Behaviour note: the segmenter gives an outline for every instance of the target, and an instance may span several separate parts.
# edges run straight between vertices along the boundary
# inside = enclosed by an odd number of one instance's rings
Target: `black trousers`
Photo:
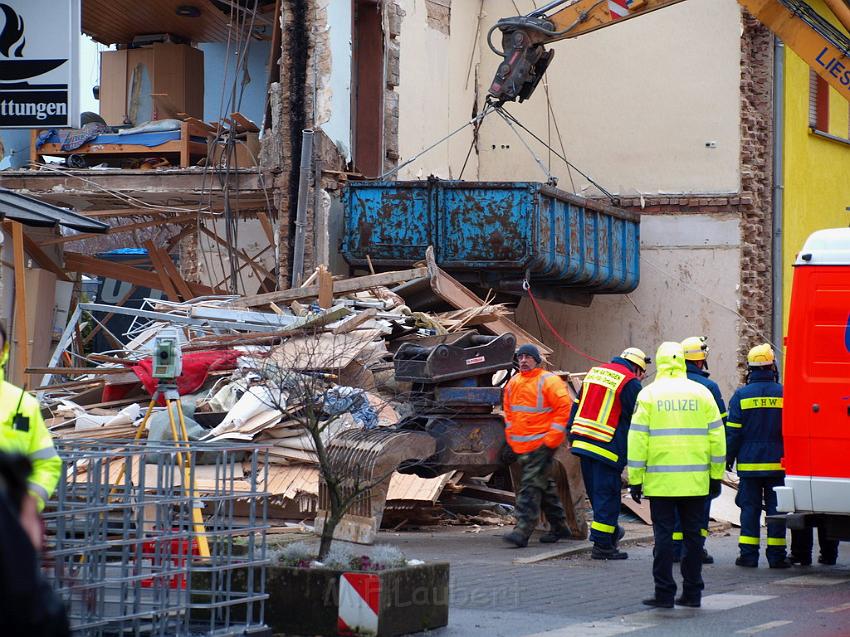
[[[681,572],[683,580],[683,596],[690,600],[699,600],[704,586],[701,573],[702,569],[702,544],[701,529],[706,496],[696,496],[694,497],[655,497],[649,498],[655,545],[654,549],[653,572],[656,599],[664,601],[672,601],[676,594],[677,586],[673,576],[673,541],[672,537],[677,513],[682,526],[683,540],[683,554],[681,560]]]

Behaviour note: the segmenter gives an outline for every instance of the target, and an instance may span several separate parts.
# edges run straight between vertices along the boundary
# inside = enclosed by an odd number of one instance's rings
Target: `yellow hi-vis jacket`
[[[32,471],[28,481],[29,492],[36,500],[39,512],[43,509],[46,502],[55,489],[61,474],[62,462],[54,447],[52,437],[44,423],[37,399],[23,390],[5,381],[0,367],[0,452],[22,455],[28,457],[32,465]]]
[[[709,478],[722,479],[725,467],[726,445],[722,419],[711,392],[702,385],[687,379],[685,363],[680,343],[662,343],[657,353],[657,379],[639,392],[628,436],[628,472],[630,485],[642,485],[645,496],[706,496],[709,490]]]

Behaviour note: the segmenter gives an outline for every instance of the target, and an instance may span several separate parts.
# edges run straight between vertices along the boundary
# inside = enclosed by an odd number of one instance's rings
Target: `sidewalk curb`
[[[523,558],[514,559],[512,563],[518,565],[536,564],[545,561],[571,556],[580,555],[591,551],[594,544],[583,539],[580,543],[551,551]],[[650,542],[654,540],[652,533],[646,533],[629,537],[625,537],[620,541],[619,546],[627,546],[645,542]]]

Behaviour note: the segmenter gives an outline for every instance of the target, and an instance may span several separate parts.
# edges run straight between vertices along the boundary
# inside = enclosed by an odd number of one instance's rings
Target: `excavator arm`
[[[503,18],[488,32],[488,43],[493,51],[503,58],[489,90],[490,97],[498,103],[517,100],[522,102],[531,96],[554,55],[553,51],[545,49],[544,45],[564,39],[578,36],[679,3],[685,0],[556,0],[526,15]],[[803,0],[737,0],[741,5],[764,24],[850,102],[850,38]],[[850,8],[845,0],[825,0],[840,24],[850,32]],[[502,50],[497,49],[492,40],[496,30],[502,33]]]

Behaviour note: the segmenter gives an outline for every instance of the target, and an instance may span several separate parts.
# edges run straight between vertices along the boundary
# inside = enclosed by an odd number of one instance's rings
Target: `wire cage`
[[[98,636],[123,635],[230,635],[269,634],[264,624],[265,570],[268,560],[266,537],[268,527],[266,450],[252,446],[221,446],[194,442],[178,444],[137,441],[56,441],[65,469],[55,496],[45,511],[46,547],[43,571],[65,603],[74,634]]]

